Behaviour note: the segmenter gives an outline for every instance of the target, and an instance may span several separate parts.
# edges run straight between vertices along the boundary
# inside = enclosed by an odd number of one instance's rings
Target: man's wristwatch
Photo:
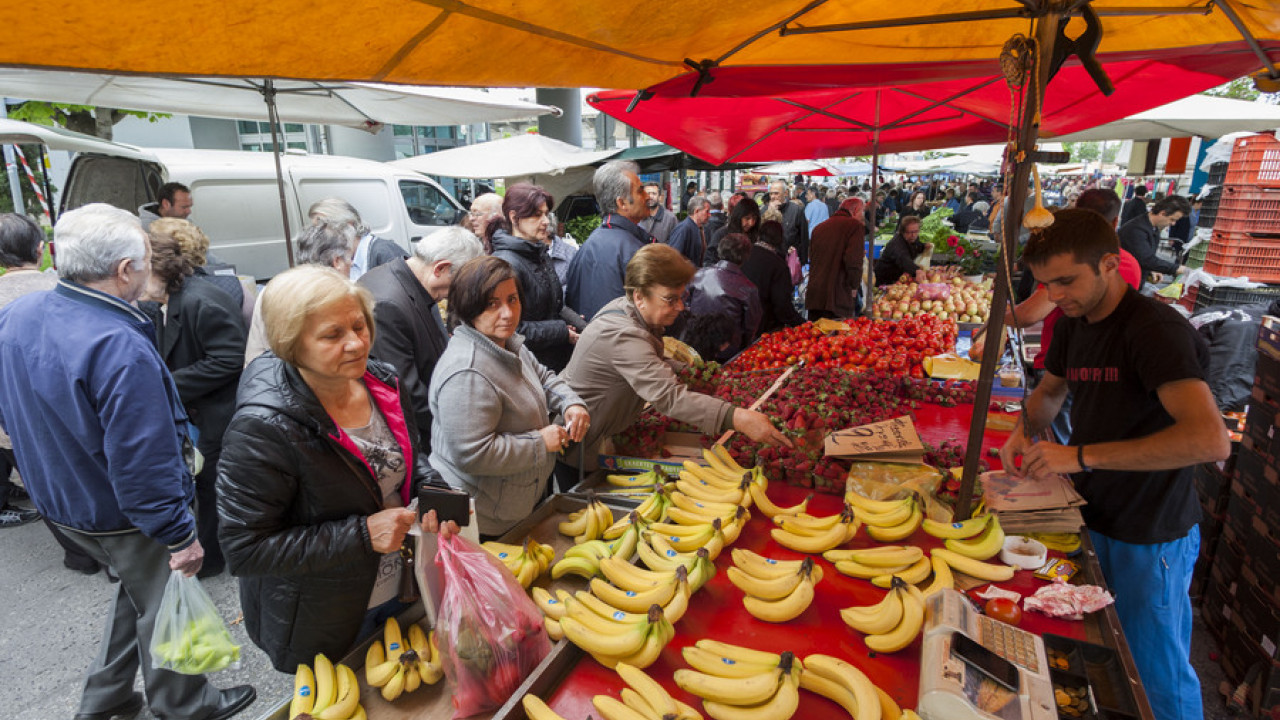
[[[1077,446],[1077,458],[1080,468],[1080,472],[1091,472],[1093,469],[1086,465],[1084,458],[1084,444]]]

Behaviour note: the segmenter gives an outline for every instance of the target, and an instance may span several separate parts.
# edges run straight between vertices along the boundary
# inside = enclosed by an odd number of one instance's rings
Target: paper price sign
[[[923,447],[909,415],[836,432],[826,436],[824,450],[826,455],[874,461],[912,463],[922,462]]]

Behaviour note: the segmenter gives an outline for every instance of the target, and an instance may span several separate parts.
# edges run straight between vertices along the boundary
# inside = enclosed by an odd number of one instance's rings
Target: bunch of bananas
[[[626,663],[618,663],[615,670],[627,686],[620,691],[621,702],[611,696],[599,695],[593,697],[593,704],[605,720],[702,720],[701,714],[688,705],[674,698],[657,682],[642,670]]]
[[[867,528],[868,535],[879,542],[892,543],[899,542],[913,535],[920,526],[923,519],[923,503],[913,494],[897,500],[874,500],[851,491],[845,494],[845,500],[851,507],[855,515]]]
[[[948,549],[938,548],[932,551],[933,558],[944,562],[953,570],[987,582],[1002,582],[1011,579],[1015,573],[1015,568],[1008,565],[989,563]]]
[[[841,513],[829,516],[813,516],[806,514],[780,514],[773,517],[773,521],[777,526],[770,531],[773,539],[783,546],[796,551],[813,554],[820,554],[852,540],[857,533],[859,522],[848,504]]]
[[[959,523],[945,524],[926,531],[938,537],[945,539],[945,545],[948,550],[978,560],[986,560],[998,554],[1004,546],[1005,534],[995,514],[986,514]]]
[[[615,610],[606,615],[599,611],[609,607],[601,602],[597,607],[587,598],[595,599],[590,593],[581,592],[566,603],[566,613],[559,622],[566,638],[591,655],[601,664],[611,668],[622,662],[643,668],[655,662],[664,647],[674,637],[675,629],[665,615],[661,606],[654,604],[644,613],[631,613]]]
[[[566,606],[570,596],[567,592],[558,588],[554,597],[544,588],[535,586],[531,590],[531,596],[535,603],[544,616],[544,627],[552,640],[557,641],[564,638],[564,634],[559,622],[566,615]]]
[[[661,486],[667,482],[668,478],[661,466],[655,464],[650,470],[639,474],[610,474],[606,476],[606,482],[610,485],[615,487],[635,489],[648,489]]]
[[[295,674],[295,687],[288,716],[290,720],[366,720],[365,709],[358,703],[360,691],[357,677],[352,669],[341,663],[335,666],[322,654],[318,654],[314,661],[314,670],[305,664],[299,664]]]
[[[614,524],[614,517],[611,509],[593,495],[589,495],[587,507],[569,514],[567,521],[559,523],[557,529],[563,535],[574,537],[575,544],[580,544],[603,537],[605,530]]]
[[[822,579],[822,569],[815,565],[812,558],[796,561],[778,561],[763,557],[744,549],[736,549],[732,552],[735,565],[728,569],[728,577],[732,583],[744,592],[744,606],[751,615],[764,621],[778,623],[788,621],[797,617],[809,607],[814,597],[814,585]]]
[[[697,500],[677,491],[669,494],[670,504],[665,511],[665,519],[675,524],[684,525],[695,525],[708,524],[717,519],[721,521],[722,531],[726,537],[726,544],[732,544],[736,539],[750,517],[750,511],[742,505]]]
[[[701,698],[705,712],[716,720],[785,720],[795,713],[799,700],[798,692],[804,669],[800,661],[789,650],[780,655],[705,639],[683,649],[684,658],[694,669],[678,669],[672,678],[682,689]]]
[[[658,573],[674,572],[678,567],[683,567],[687,570],[690,586],[695,592],[714,576],[716,569],[708,547],[702,547],[691,553],[683,553],[676,550],[661,536],[648,531],[637,546],[637,552],[640,559],[649,570]]]
[[[382,642],[374,640],[367,651],[365,662],[366,680],[371,687],[379,687],[383,698],[389,702],[398,698],[402,694],[415,692],[421,685],[433,685],[443,677],[443,670],[434,630],[429,636],[416,624],[410,625],[407,632],[408,645],[407,649],[398,621],[391,616],[384,627],[384,638]]]
[[[898,720],[901,713],[888,695],[881,690],[860,670],[844,660],[823,654],[813,654],[804,658],[804,670],[800,679],[801,688],[827,698],[840,705],[856,720]],[[893,706],[885,708],[885,699]]]
[[[824,553],[824,558],[833,563],[838,571],[846,575],[870,580],[877,587],[889,588],[894,576],[909,584],[918,585],[927,580],[932,571],[933,581],[921,591],[926,597],[941,588],[950,588],[954,586],[954,579],[949,565],[940,558],[933,555],[926,557],[922,549],[915,546],[881,546],[881,547],[846,550],[834,550]]]
[[[841,616],[845,623],[854,629],[865,634],[864,640],[869,650],[882,653],[894,653],[910,645],[923,628],[925,595],[917,588],[894,576],[889,590],[884,599],[874,605],[841,609]]]
[[[549,545],[542,544],[528,537],[522,545],[513,545],[491,541],[482,543],[483,547],[503,563],[516,577],[521,586],[528,589],[537,578],[544,574],[554,561],[556,551]]]

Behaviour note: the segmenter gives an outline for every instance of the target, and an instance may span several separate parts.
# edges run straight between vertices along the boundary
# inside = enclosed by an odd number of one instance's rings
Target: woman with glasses
[[[703,433],[715,436],[733,428],[757,442],[791,445],[764,414],[735,406],[718,398],[691,391],[677,379],[674,366],[663,358],[663,334],[684,309],[685,288],[696,273],[694,266],[671,246],[651,243],[638,251],[628,263],[625,276],[625,296],[606,304],[594,317],[580,337],[570,361],[562,376],[585,403],[593,422],[585,434],[581,455],[576,445],[571,445],[557,464],[557,483],[562,491],[576,483],[579,469],[586,473],[596,469],[600,443],[634,423],[647,402],[667,417],[697,426]]]

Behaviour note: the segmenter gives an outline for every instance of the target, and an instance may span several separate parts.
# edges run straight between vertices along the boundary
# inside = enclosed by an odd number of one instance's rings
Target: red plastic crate
[[[1267,188],[1280,188],[1280,141],[1272,134],[1258,134],[1237,139],[1234,145],[1233,152],[1224,183],[1226,185],[1243,185]]]
[[[1205,271],[1214,275],[1226,277],[1235,277],[1246,276],[1251,280],[1263,283],[1280,283],[1280,241],[1270,244],[1263,244],[1256,241],[1244,244],[1219,245],[1215,232],[1215,241],[1210,244],[1204,267]]]
[[[1266,235],[1273,235],[1280,239],[1280,188],[1261,188],[1246,186],[1231,185],[1225,186],[1213,228],[1215,232],[1236,233],[1248,232]]]

